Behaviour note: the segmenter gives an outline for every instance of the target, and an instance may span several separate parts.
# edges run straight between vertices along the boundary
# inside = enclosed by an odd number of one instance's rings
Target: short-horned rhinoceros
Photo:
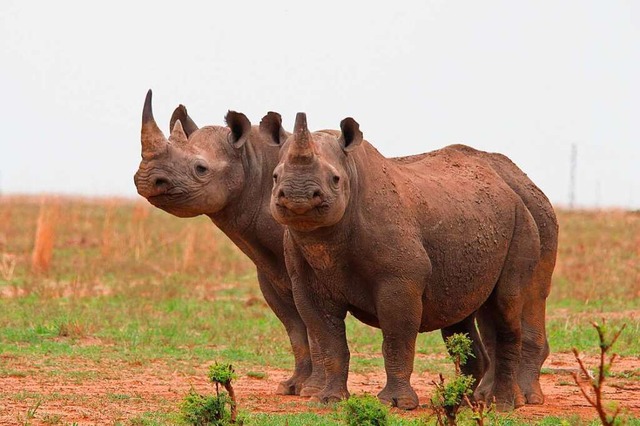
[[[272,137],[272,141],[281,145],[280,161],[273,174],[274,183],[271,195],[271,211],[277,221],[285,225],[285,258],[292,281],[295,303],[308,329],[310,339],[318,344],[326,376],[324,388],[316,395],[322,402],[348,397],[347,382],[349,356],[344,323],[345,313],[350,312],[365,323],[381,328],[387,383],[378,396],[384,402],[409,410],[418,406],[418,397],[410,385],[417,333],[449,326],[473,317],[480,308],[495,332],[495,374],[486,398],[494,397],[502,409],[519,405],[524,401],[517,379],[521,356],[523,303],[540,259],[540,240],[536,222],[520,197],[487,162],[456,147],[442,149],[405,163],[385,158],[364,140],[357,123],[351,117],[341,121],[341,134],[323,131],[311,133],[307,127],[306,114],[298,113],[293,135]]]
[[[286,328],[295,358],[295,369],[291,378],[279,384],[277,392],[283,394],[297,394],[312,371],[311,359],[306,327],[296,309],[291,290],[291,283],[285,267],[283,248],[283,227],[273,220],[268,210],[272,171],[278,160],[278,149],[265,142],[258,129],[243,114],[231,111],[226,116],[227,126],[207,126],[199,129],[188,115],[185,106],[177,107],[171,119],[172,134],[167,140],[153,118],[151,102],[151,91],[149,91],[144,104],[141,135],[142,149],[142,160],[134,179],[138,192],[155,206],[179,217],[190,217],[205,214],[255,263],[260,288],[268,304]]]

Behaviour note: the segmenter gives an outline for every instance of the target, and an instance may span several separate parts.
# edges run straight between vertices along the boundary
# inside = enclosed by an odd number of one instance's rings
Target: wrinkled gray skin
[[[176,216],[185,218],[205,214],[253,261],[257,268],[259,283],[266,301],[284,325],[290,340],[295,360],[295,369],[292,377],[278,385],[277,393],[310,396],[318,392],[324,383],[324,368],[322,364],[312,365],[306,328],[295,308],[291,287],[284,260],[283,237],[285,228],[274,220],[269,211],[272,172],[278,162],[279,148],[265,142],[261,132],[251,125],[243,114],[230,111],[226,118],[229,127],[209,126],[199,129],[182,105],[175,110],[169,124],[173,131],[167,140],[154,121],[151,106],[151,91],[145,100],[141,137],[143,158],[134,179],[138,192],[155,206]],[[480,380],[489,362],[481,344],[476,347],[477,361],[465,371]],[[444,338],[456,332],[475,332],[473,322],[468,320],[442,331]],[[289,134],[283,129],[278,114],[270,113],[269,118],[278,117],[277,126],[271,129],[270,138],[284,138]],[[398,161],[413,161],[408,157]]]
[[[495,397],[500,408],[510,408],[525,402],[518,381],[522,344],[523,304],[533,284],[534,271],[540,262],[541,246],[536,222],[520,197],[480,155],[468,155],[458,147],[446,148],[403,163],[385,158],[363,139],[357,123],[349,118],[342,121],[340,137],[331,132],[308,132],[305,114],[298,114],[293,136],[271,139],[282,146],[280,163],[274,171],[271,211],[277,221],[285,225],[285,255],[297,308],[307,326],[310,339],[321,349],[320,358],[325,367],[326,381],[317,398],[322,401],[338,400],[349,396],[346,385],[349,359],[343,320],[348,311],[365,323],[382,328],[387,384],[378,396],[382,401],[406,409],[416,408],[418,399],[410,384],[417,333],[455,325],[471,318],[481,308],[482,323],[494,326],[493,349],[495,365],[485,393],[486,398]]]
[[[151,91],[148,92],[144,107],[142,125],[142,160],[134,179],[138,192],[155,206],[179,217],[190,217],[205,214],[255,263],[260,288],[269,306],[284,325],[290,340],[295,360],[295,368],[292,377],[279,384],[277,392],[281,394],[298,394],[303,383],[311,374],[312,367],[306,327],[298,313],[292,296],[290,280],[286,270],[283,253],[283,227],[273,220],[268,210],[272,171],[278,160],[278,148],[264,142],[260,133],[243,114],[231,111],[226,116],[227,126],[209,126],[198,129],[183,106],[178,107],[171,118],[172,134],[167,140],[156,124],[151,110]]]

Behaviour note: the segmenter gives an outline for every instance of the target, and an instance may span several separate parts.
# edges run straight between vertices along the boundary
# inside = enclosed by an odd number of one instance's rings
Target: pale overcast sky
[[[556,205],[568,204],[571,144],[578,145],[576,204],[587,207],[640,207],[640,1],[328,1],[316,2],[288,1],[128,2],[2,1],[0,5],[0,193],[52,193],[136,196],[132,178],[140,158],[139,134],[142,105],[147,88],[154,89],[154,110],[160,126],[168,133],[168,119],[176,104],[185,103],[198,125],[221,124],[228,108],[244,112],[256,124],[268,110],[280,111],[289,130],[297,111],[306,111],[311,129],[338,128],[341,118],[354,116],[368,140],[387,156],[414,154],[457,143],[506,154],[534,179]]]

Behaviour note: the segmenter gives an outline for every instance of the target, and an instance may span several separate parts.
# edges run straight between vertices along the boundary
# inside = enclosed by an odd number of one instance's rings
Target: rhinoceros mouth
[[[178,206],[186,201],[185,197],[185,193],[180,191],[175,191],[177,192],[172,192],[150,196],[147,199],[151,204],[157,207],[170,206]]]
[[[301,214],[299,214],[280,204],[276,204],[277,210],[277,220],[284,225],[289,226],[295,229],[306,230],[314,229],[323,226],[329,207],[327,203],[323,203]]]
[[[189,206],[189,202],[182,197],[166,194],[158,195],[147,198],[147,199],[152,205],[177,217],[186,218],[193,217],[203,213],[202,212]]]
[[[168,196],[164,194],[160,195],[151,196],[147,197],[147,199],[150,203],[156,206],[159,206],[167,203],[168,199]]]

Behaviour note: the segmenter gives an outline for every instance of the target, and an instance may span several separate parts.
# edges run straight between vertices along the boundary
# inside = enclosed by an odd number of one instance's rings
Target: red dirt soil
[[[160,361],[139,365],[109,360],[96,361],[71,359],[66,362],[57,358],[51,363],[44,359],[37,364],[14,356],[0,355],[0,363],[6,372],[0,379],[0,424],[17,424],[25,421],[29,409],[34,407],[38,400],[43,400],[30,424],[72,423],[85,424],[108,424],[133,418],[145,412],[156,411],[168,412],[177,411],[179,403],[193,385],[198,392],[212,394],[213,388],[206,378],[208,364],[190,369]],[[542,382],[547,401],[541,406],[525,406],[516,411],[516,417],[532,421],[550,415],[564,416],[574,414],[584,418],[593,418],[596,414],[580,393],[570,374],[578,369],[572,354],[552,354],[546,362]],[[286,378],[287,370],[259,370],[267,374],[265,379],[246,377],[247,371],[239,371],[239,377],[234,385],[241,409],[250,412],[283,413],[312,411],[322,413],[331,410],[307,402],[306,398],[274,395],[274,391],[278,382]],[[613,373],[631,372],[632,378],[613,377],[608,379],[604,394],[605,400],[617,402],[635,416],[640,415],[640,378],[637,371],[640,366],[640,357],[624,357],[616,360]],[[377,393],[384,385],[384,373],[376,371],[372,374],[350,374],[349,390],[354,394]],[[424,405],[434,390],[435,374],[414,374],[412,382]],[[430,410],[422,406],[415,411],[401,414],[412,417],[429,415]],[[585,357],[588,366],[596,366],[596,357]],[[190,371],[185,374],[177,371]]]

